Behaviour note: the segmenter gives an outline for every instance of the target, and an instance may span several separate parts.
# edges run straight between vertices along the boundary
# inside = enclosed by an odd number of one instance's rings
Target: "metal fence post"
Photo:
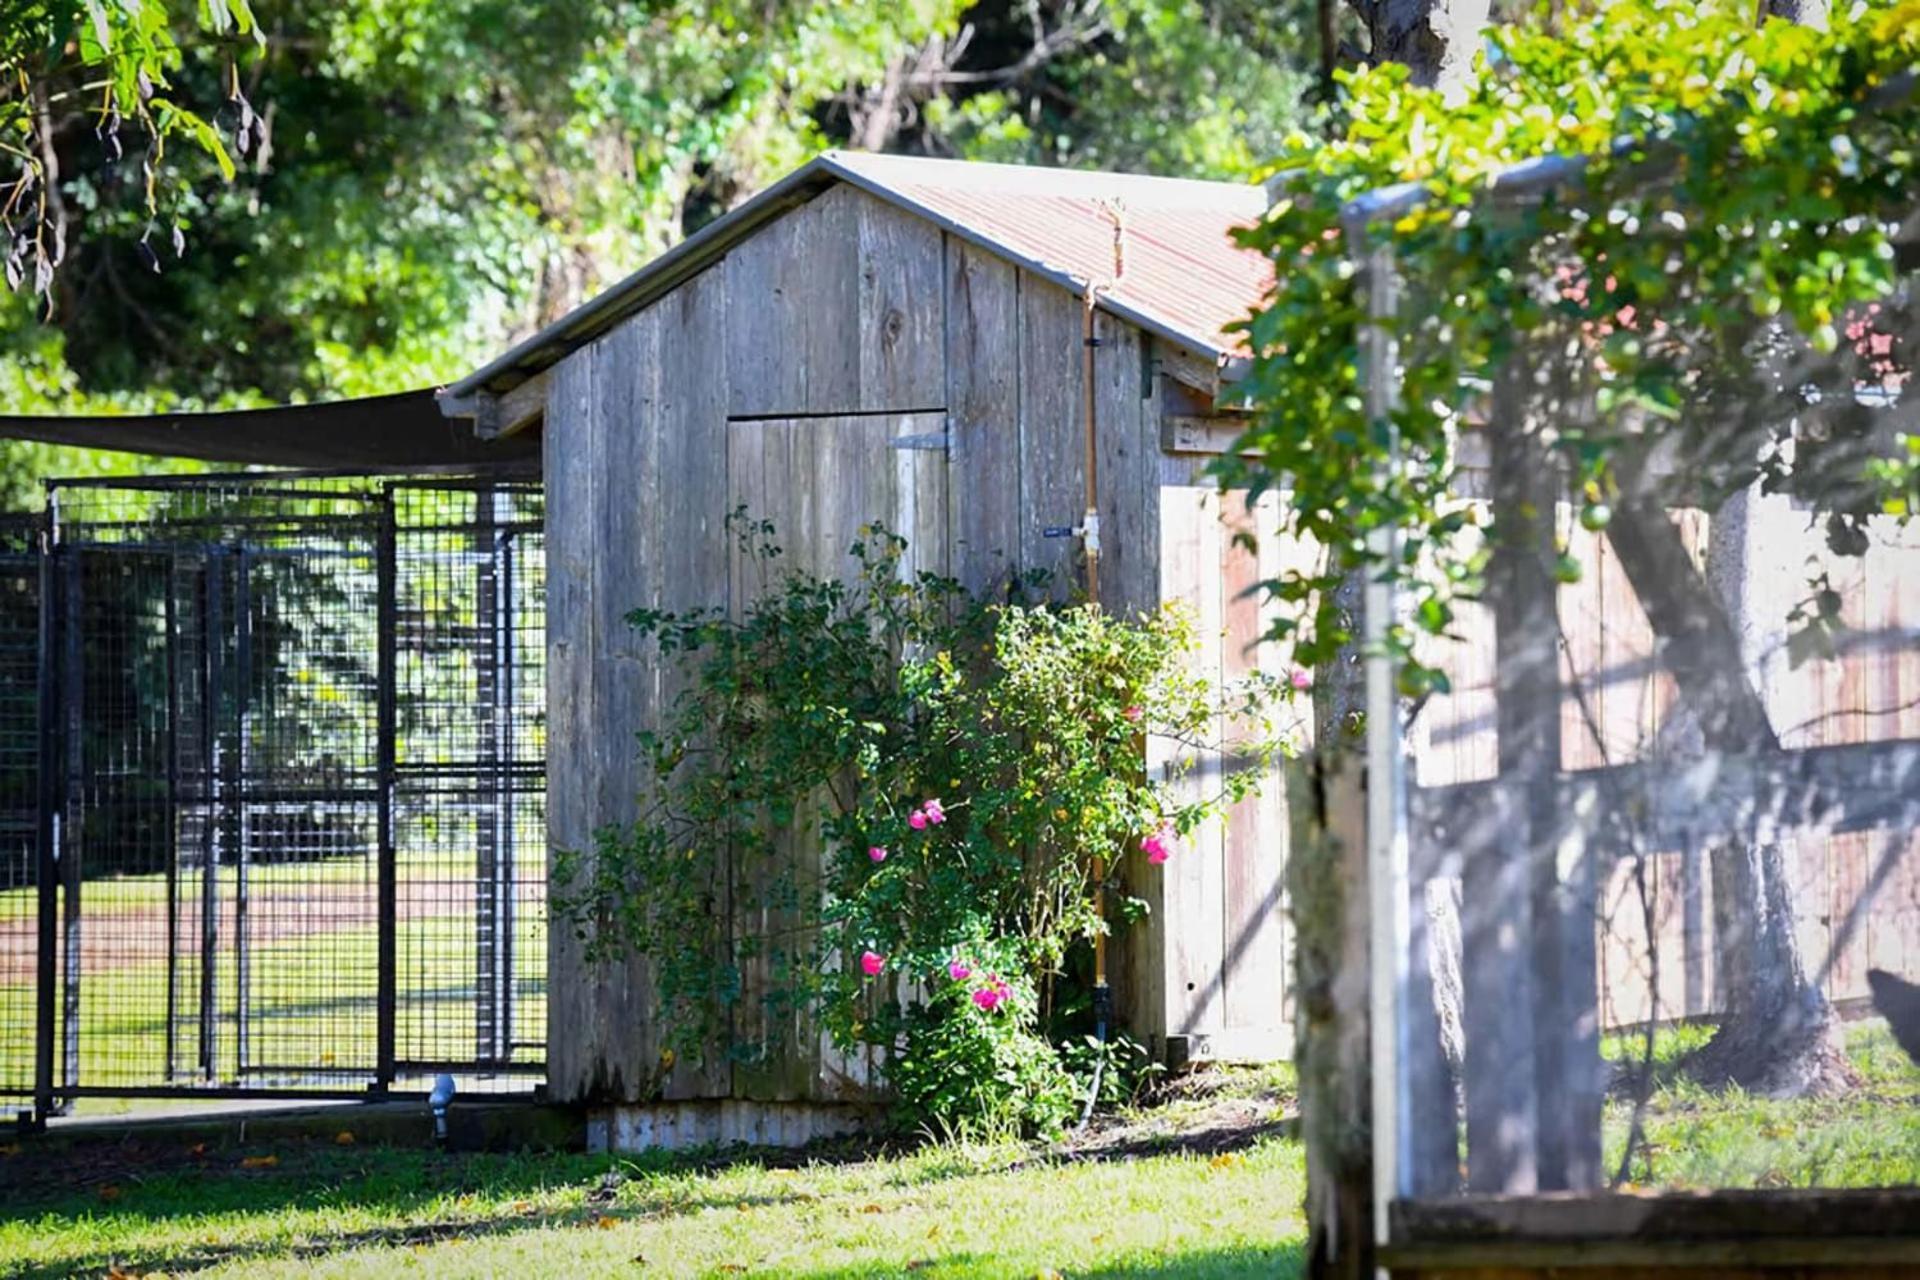
[[[248,722],[253,676],[251,656],[251,578],[253,561],[245,544],[234,548],[233,615],[233,710],[227,725],[231,743],[222,760],[228,811],[224,825],[230,833],[231,860],[235,875],[234,952],[235,1063],[236,1081],[250,1071],[250,990],[252,974],[249,919],[250,895],[249,746]]]
[[[394,496],[391,487],[381,490],[376,547],[377,632],[376,793],[377,814],[378,904],[376,1075],[372,1090],[384,1093],[396,1079],[397,1005],[397,866],[393,809],[396,765],[397,633],[397,544]]]
[[[169,1084],[175,1079],[178,1056],[177,1015],[179,1004],[179,839],[180,773],[178,730],[180,715],[178,655],[179,625],[176,603],[179,558],[177,552],[166,555],[166,584],[162,610],[165,639],[165,687],[166,820],[164,841],[166,921],[166,978],[163,1079]]]
[[[54,1059],[59,858],[57,843],[60,833],[56,810],[64,790],[58,777],[61,768],[58,655],[59,649],[58,623],[61,607],[54,538],[56,508],[51,494],[39,540],[38,588],[37,725],[39,733],[36,832],[37,941],[34,1124],[41,1127],[54,1110],[53,1063]]]
[[[218,708],[225,682],[224,635],[226,556],[223,547],[210,547],[203,574],[204,601],[201,616],[204,690],[200,708],[200,743],[205,809],[202,838],[198,1069],[203,1081],[215,1080],[218,1069],[217,1027],[217,985],[219,910],[218,869],[222,845],[221,832],[223,807],[227,801],[219,749]]]

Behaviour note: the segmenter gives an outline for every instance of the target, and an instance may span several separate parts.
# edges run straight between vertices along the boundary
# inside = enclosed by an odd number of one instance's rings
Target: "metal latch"
[[[1083,515],[1083,524],[1075,526],[1044,526],[1042,532],[1043,538],[1055,538],[1078,537],[1084,539],[1086,551],[1097,557],[1100,553],[1100,518],[1097,509],[1090,509]]]

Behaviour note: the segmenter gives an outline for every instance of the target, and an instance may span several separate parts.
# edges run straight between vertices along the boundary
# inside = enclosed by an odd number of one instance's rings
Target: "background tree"
[[[50,115],[58,189],[69,215],[69,258],[53,280],[50,319],[29,298],[0,299],[0,387],[18,388],[23,412],[76,412],[343,397],[429,385],[455,377],[703,225],[819,149],[834,145],[1215,177],[1251,177],[1300,116],[1303,0],[1279,8],[1238,0],[914,0],[887,6],[808,0],[554,0],[531,6],[492,0],[280,0],[259,7],[259,49],[235,60],[226,46],[178,37],[170,76],[180,100],[217,105],[206,117],[238,164],[232,183],[222,183],[216,157],[174,149],[175,177],[148,212],[136,155],[102,156],[84,103],[62,98]],[[18,476],[88,465],[72,452],[8,450],[0,471]],[[180,226],[185,252],[147,229]],[[165,269],[154,273],[139,248],[144,235]],[[232,140],[251,111],[245,154]]]
[[[1805,409],[1784,393],[1804,383],[1770,376],[1755,352],[1769,334],[1794,333],[1800,353],[1827,351],[1845,306],[1891,295],[1894,257],[1884,229],[1910,188],[1897,164],[1854,157],[1900,153],[1908,116],[1855,124],[1858,96],[1907,56],[1899,18],[1849,15],[1844,54],[1825,63],[1817,39],[1777,23],[1755,33],[1751,7],[1642,1],[1573,8],[1501,33],[1497,57],[1449,94],[1408,90],[1412,73],[1387,64],[1349,81],[1328,112],[1322,142],[1293,147],[1280,163],[1296,175],[1259,238],[1279,267],[1278,295],[1250,326],[1259,354],[1248,386],[1262,419],[1244,442],[1261,453],[1255,479],[1288,476],[1288,527],[1337,550],[1324,572],[1280,587],[1299,606],[1300,658],[1322,666],[1321,752],[1301,811],[1319,822],[1295,845],[1304,1093],[1313,1225],[1309,1265],[1321,1274],[1353,1274],[1367,1266],[1370,1166],[1364,1107],[1364,961],[1310,922],[1364,918],[1364,872],[1354,842],[1315,843],[1355,802],[1336,760],[1339,734],[1353,730],[1356,572],[1400,576],[1417,621],[1395,639],[1413,690],[1436,675],[1412,660],[1412,630],[1446,631],[1455,597],[1471,594],[1478,572],[1444,552],[1459,532],[1446,488],[1451,432],[1499,374],[1516,338],[1574,318],[1605,325],[1623,305],[1662,322],[1657,340],[1609,342],[1588,367],[1561,371],[1599,392],[1600,417],[1554,439],[1580,501],[1615,497],[1610,535],[1711,751],[1764,751],[1767,740],[1739,729],[1765,726],[1731,623],[1683,549],[1666,508],[1698,501],[1638,484],[1650,443],[1686,441],[1680,472],[1724,496],[1764,474],[1771,487],[1813,477],[1806,449],[1786,468],[1775,446]],[[1427,304],[1398,324],[1403,402],[1395,418],[1410,466],[1382,480],[1377,438],[1361,410],[1357,355],[1364,318],[1350,258],[1327,250],[1340,207],[1359,193],[1409,180],[1426,182],[1433,200],[1387,229]],[[1556,152],[1590,159],[1581,198],[1532,207],[1513,222],[1468,214],[1491,171]],[[1610,158],[1615,137],[1672,134],[1678,175],[1644,188]],[[1368,563],[1352,532],[1384,520],[1401,525],[1445,573]],[[1791,921],[1784,879],[1762,871],[1723,896],[1749,921]],[[1750,932],[1747,974],[1777,972],[1790,927]],[[1558,266],[1594,283],[1581,302],[1532,296]],[[1831,370],[1826,404],[1851,405],[1854,371]],[[1776,1036],[1756,1043],[1791,1060],[1818,1039]],[[1793,87],[1783,112],[1751,97],[1756,82]],[[1759,156],[1737,142],[1745,128],[1767,128],[1778,149]],[[1835,549],[1860,540],[1853,510],[1835,513]],[[1888,486],[1911,485],[1910,462],[1880,460]],[[1777,1034],[1792,1001],[1754,1001]],[[1803,967],[1780,988],[1819,994]]]
[[[150,240],[175,177],[165,155],[169,141],[183,137],[231,178],[234,167],[225,141],[193,103],[200,99],[178,94],[170,78],[184,63],[183,45],[225,60],[227,98],[244,111],[233,60],[238,42],[257,34],[247,0],[214,0],[182,6],[163,0],[42,0],[11,8],[0,30],[0,153],[13,167],[11,179],[0,191],[0,231],[6,235],[5,272],[9,287],[45,294],[66,251],[70,190],[63,178],[62,152],[69,129],[84,121],[102,155],[119,162],[133,148],[141,202],[150,221],[139,242],[149,263],[156,260]],[[251,122],[235,131],[235,143],[243,152],[252,141]],[[177,251],[180,227],[171,228]]]

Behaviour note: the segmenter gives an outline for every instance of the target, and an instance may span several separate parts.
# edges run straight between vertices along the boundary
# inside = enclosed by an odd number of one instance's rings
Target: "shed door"
[[[744,508],[749,519],[771,521],[774,542],[784,550],[776,564],[780,570],[828,577],[853,575],[859,566],[848,554],[863,525],[876,522],[907,539],[907,571],[948,573],[945,420],[943,412],[735,421],[728,426],[729,510]],[[753,566],[736,561],[732,597],[736,609],[768,587]]]
[[[729,508],[773,525],[772,540],[783,553],[769,565],[734,550],[731,599],[735,615],[791,572],[846,579],[856,576],[860,563],[848,554],[865,524],[878,523],[908,540],[904,572],[948,573],[945,414],[936,412],[730,422],[728,452]],[[789,1006],[768,999],[783,961],[781,940],[818,917],[797,907],[736,912],[734,927],[743,952],[742,998],[735,1008],[734,1037],[744,1056],[734,1069],[735,1096],[756,1100],[871,1101],[876,1065],[869,1052],[842,1053],[834,1049],[822,1028],[803,1019]],[[801,801],[789,826],[774,833],[776,856],[797,886],[817,882],[823,852],[817,840],[820,796]],[[750,880],[774,873],[762,866],[734,873]],[[770,882],[755,896],[762,901],[783,897]]]

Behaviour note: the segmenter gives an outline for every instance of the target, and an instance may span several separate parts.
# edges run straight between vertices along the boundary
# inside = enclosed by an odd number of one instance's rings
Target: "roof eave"
[[[809,200],[841,177],[823,155],[808,162],[545,328],[528,337],[480,369],[442,389],[442,404],[465,402],[482,393],[502,393],[544,369],[717,262],[731,246],[753,230]]]
[[[719,261],[734,244],[775,218],[809,201],[836,182],[845,182],[904,211],[910,212],[1030,273],[1077,294],[1083,294],[1091,282],[1013,250],[845,164],[830,151],[816,157],[554,323],[527,338],[485,366],[440,391],[441,407],[450,416],[471,416],[481,396],[502,394],[538,373]],[[1100,308],[1148,333],[1181,346],[1222,366],[1232,354],[1211,337],[1190,332],[1104,294],[1097,299]]]
[[[1035,276],[1082,296],[1093,282],[1012,249],[1003,242],[983,234],[906,195],[838,162],[833,153],[827,153],[817,160],[841,180],[920,218],[967,242],[985,250]],[[1191,333],[1107,295],[1097,297],[1099,308],[1148,332],[1213,359],[1217,365],[1229,355],[1213,338]]]

